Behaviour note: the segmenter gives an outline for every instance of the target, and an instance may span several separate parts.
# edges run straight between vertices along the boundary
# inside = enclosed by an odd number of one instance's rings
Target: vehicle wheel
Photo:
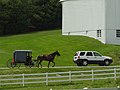
[[[109,60],[105,60],[104,63],[105,66],[109,66],[110,65],[110,61]]]
[[[82,66],[81,63],[77,63],[77,66]]]
[[[87,60],[83,60],[82,63],[83,66],[87,66],[88,65],[88,61]]]
[[[7,61],[7,67],[10,68],[11,68],[12,59],[8,60]]]

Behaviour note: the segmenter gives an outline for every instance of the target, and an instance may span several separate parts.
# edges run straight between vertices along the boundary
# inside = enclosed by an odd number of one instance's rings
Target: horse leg
[[[50,62],[49,60],[48,67],[49,69]]]
[[[38,63],[38,67],[39,69],[39,65],[40,63],[41,67],[42,69],[42,64],[41,64],[42,60],[40,60],[40,62]]]
[[[39,62],[37,66],[39,69]]]
[[[52,67],[56,66],[55,65],[55,62],[53,60],[52,62],[54,65]]]

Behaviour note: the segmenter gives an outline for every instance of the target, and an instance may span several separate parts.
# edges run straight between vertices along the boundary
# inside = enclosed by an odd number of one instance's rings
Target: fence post
[[[24,85],[24,73],[22,74],[23,80],[22,79],[23,82],[23,87]]]
[[[94,80],[94,71],[92,69],[92,83]]]
[[[114,68],[114,78],[116,81],[116,68]]]
[[[48,73],[46,71],[46,85],[48,85]]]
[[[69,71],[69,81],[70,83],[72,78],[71,75],[71,71]]]

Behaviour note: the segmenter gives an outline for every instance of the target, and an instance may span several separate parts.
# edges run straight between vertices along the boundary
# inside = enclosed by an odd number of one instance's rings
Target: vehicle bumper
[[[112,59],[109,60],[111,64],[113,61]]]

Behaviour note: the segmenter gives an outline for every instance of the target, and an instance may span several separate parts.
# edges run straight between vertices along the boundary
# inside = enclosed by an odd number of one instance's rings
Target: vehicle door
[[[94,58],[94,59],[96,62],[100,62],[104,60],[104,59],[101,54],[97,52],[93,52]]]
[[[92,62],[94,59],[93,53],[91,52],[87,52],[86,55],[86,59],[89,61],[87,62]]]

